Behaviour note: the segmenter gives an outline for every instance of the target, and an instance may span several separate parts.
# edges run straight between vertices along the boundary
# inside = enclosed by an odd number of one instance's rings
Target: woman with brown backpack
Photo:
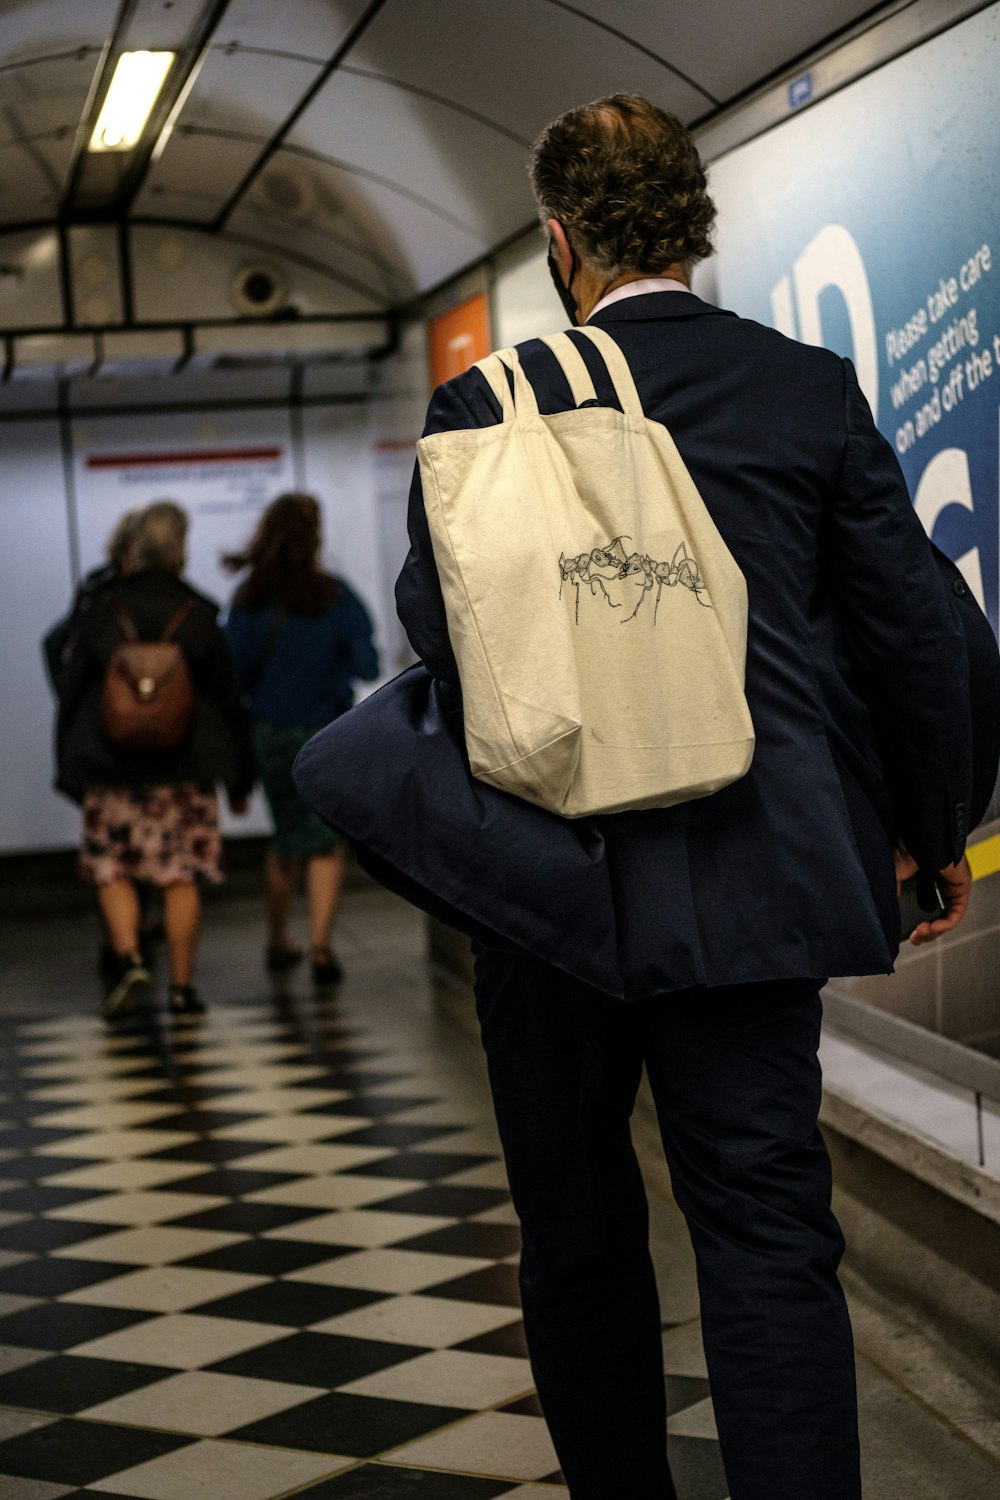
[[[187,516],[179,506],[165,500],[147,508],[137,538],[134,568],[85,615],[67,669],[57,733],[58,787],[83,806],[82,876],[95,884],[117,961],[103,1006],[108,1020],[128,1012],[148,989],[152,978],[140,954],[137,880],[161,886],[170,972],[169,1005],[174,1014],[195,1014],[205,1009],[192,983],[201,912],[199,882],[219,882],[221,847],[216,784],[225,784],[233,811],[243,811],[253,782],[252,752],[230,652],[217,620],[218,607],[180,578],[186,559]]]

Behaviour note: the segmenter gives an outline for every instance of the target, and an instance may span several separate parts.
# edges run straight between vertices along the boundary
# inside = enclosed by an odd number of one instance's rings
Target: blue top
[[[372,637],[372,623],[365,606],[342,579],[336,579],[341,594],[321,616],[309,616],[288,612],[278,629],[276,604],[255,611],[234,604],[225,623],[241,686],[253,718],[279,725],[322,726],[346,711],[354,701],[353,681],[375,679],[380,672],[379,659]]]

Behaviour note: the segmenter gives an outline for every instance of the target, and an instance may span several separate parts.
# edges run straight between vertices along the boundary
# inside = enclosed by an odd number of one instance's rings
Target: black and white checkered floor
[[[0,1144],[0,1500],[111,1495],[141,1500],[265,1500],[297,1494],[315,1500],[545,1500],[567,1494],[532,1386],[519,1313],[516,1266],[519,1240],[477,1056],[434,1015],[416,945],[378,943],[378,916],[365,919],[363,905],[352,935],[345,919],[347,982],[335,1000],[316,1002],[303,981],[278,1000],[257,987],[214,1006],[202,1023],[174,1028],[150,1015],[112,1031],[81,1009],[4,1025]],[[726,1493],[696,1324],[665,1331],[672,1464],[683,1500],[724,1500]]]

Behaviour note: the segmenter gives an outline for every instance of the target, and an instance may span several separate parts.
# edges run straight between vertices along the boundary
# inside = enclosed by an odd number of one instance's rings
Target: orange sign
[[[491,338],[487,295],[478,293],[429,321],[428,332],[431,389],[465,372],[471,365],[491,352]]]

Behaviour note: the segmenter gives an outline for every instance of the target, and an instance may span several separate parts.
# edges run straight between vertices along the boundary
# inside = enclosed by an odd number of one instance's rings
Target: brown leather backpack
[[[112,652],[103,680],[101,702],[101,726],[108,741],[119,748],[131,750],[173,749],[180,745],[190,730],[196,702],[193,682],[185,654],[174,637],[193,606],[188,599],[172,617],[158,641],[143,642],[131,618],[117,599],[109,600],[125,638]]]

